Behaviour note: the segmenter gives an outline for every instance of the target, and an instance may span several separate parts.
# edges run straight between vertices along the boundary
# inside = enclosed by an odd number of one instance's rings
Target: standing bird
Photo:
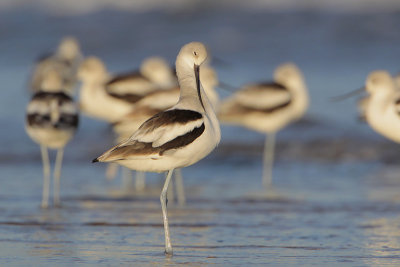
[[[368,103],[366,107],[366,120],[373,129],[385,137],[395,142],[400,143],[400,116],[399,118],[400,110],[399,108],[400,104],[400,95],[394,80],[388,72],[384,71],[375,71],[368,75],[366,82],[366,89],[370,95]]]
[[[60,188],[60,180],[63,151],[65,146],[73,136],[76,131],[78,124],[78,110],[72,98],[62,90],[63,82],[57,71],[53,70],[46,73],[42,83],[42,88],[34,94],[27,107],[26,124],[26,130],[31,139],[40,145],[43,164],[44,182],[43,180],[42,208],[48,208],[50,185],[50,165],[48,153],[48,148],[57,150],[57,154],[54,172],[53,194],[54,202],[56,206],[60,205],[60,198],[59,194]]]
[[[180,95],[179,102],[171,108],[155,115],[142,124],[139,128],[131,137],[110,149],[92,162],[115,162],[131,169],[148,172],[163,172],[168,171],[165,183],[160,196],[162,209],[165,235],[165,253],[169,255],[173,254],[170,238],[167,211],[167,190],[174,169],[189,166],[197,162],[209,154],[218,144],[220,140],[220,129],[219,124],[210,102],[201,85],[199,76],[200,66],[205,60],[207,56],[206,47],[201,43],[193,42],[182,46],[176,60],[176,68],[180,89]]]
[[[169,89],[161,89],[150,93],[146,95],[136,103],[131,113],[125,116],[119,121],[113,124],[113,129],[117,136],[118,143],[128,138],[149,118],[158,113],[173,107],[179,100],[180,92],[180,88],[177,86]],[[214,69],[210,66],[203,64],[201,68],[200,79],[204,90],[215,112],[218,107],[219,97],[215,89],[218,84],[218,78]],[[179,205],[184,205],[185,199],[183,183],[181,172],[179,169],[175,171],[175,177],[177,192],[177,197]],[[138,191],[143,190],[145,186],[145,173],[137,173],[136,177],[135,186]]]
[[[73,95],[74,93],[77,81],[77,71],[80,63],[82,59],[82,56],[79,45],[76,39],[72,37],[65,37],[61,42],[58,47],[57,51],[53,54],[47,55],[40,58],[36,65],[32,75],[31,82],[31,89],[34,93],[39,91],[43,88],[43,83],[47,76],[47,72],[52,71],[56,71],[60,77],[62,85],[62,87],[69,95]]]
[[[274,82],[247,85],[223,102],[220,107],[218,115],[220,120],[224,123],[243,126],[252,130],[267,134],[264,150],[264,159],[263,182],[264,187],[267,188],[272,184],[272,170],[274,155],[275,136],[277,132],[293,121],[302,117],[308,106],[309,100],[306,86],[301,72],[294,64],[288,63],[279,66],[275,71],[274,76]]]

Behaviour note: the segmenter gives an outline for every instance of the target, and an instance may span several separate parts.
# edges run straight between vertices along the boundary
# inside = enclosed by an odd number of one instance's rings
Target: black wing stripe
[[[116,76],[107,82],[106,85],[111,85],[115,83],[129,79],[136,78],[140,78],[148,80],[147,79],[147,78],[143,76],[140,72],[136,71],[136,72],[127,73],[119,75]]]
[[[287,90],[287,88],[281,84],[274,82],[264,82],[256,84],[262,87],[267,87],[268,89],[283,90]]]
[[[204,122],[200,127],[195,128],[191,131],[181,136],[179,136],[172,140],[166,143],[159,147],[161,150],[159,154],[161,155],[165,152],[172,149],[177,149],[186,146],[190,144],[198,138],[204,132],[205,128]]]
[[[179,136],[172,140],[158,147],[153,147],[152,143],[146,142],[136,142],[128,146],[116,147],[113,151],[109,152],[112,154],[114,152],[118,153],[121,161],[130,157],[128,156],[141,155],[149,155],[158,153],[159,155],[163,155],[167,151],[174,149],[178,149],[188,145],[195,141],[204,131],[205,127],[204,123],[200,126],[195,128],[191,131],[183,135]]]
[[[290,105],[291,103],[290,99],[289,101],[283,103],[279,105],[273,107],[261,109],[243,106],[242,105],[235,107],[232,113],[241,114],[249,113],[254,112],[258,112],[267,114],[271,114],[280,110]]]
[[[62,103],[69,102],[73,102],[72,98],[63,92],[46,92],[40,91],[33,95],[32,100],[46,101],[52,99],[56,98],[57,99]]]
[[[143,96],[135,94],[123,94],[109,93],[109,95],[115,98],[123,100],[133,104],[137,102],[143,98]]]
[[[196,120],[202,119],[202,114],[198,112],[190,110],[176,109],[165,111],[159,113],[155,115],[140,126],[139,130],[144,130],[146,133],[154,131],[158,127],[177,123],[183,125]]]
[[[50,115],[48,114],[42,114],[35,113],[31,114],[28,114],[26,119],[27,123],[30,127],[50,128],[61,129],[74,129],[78,127],[79,121],[79,116],[76,114],[61,114],[60,118],[57,122],[53,123],[51,121]]]

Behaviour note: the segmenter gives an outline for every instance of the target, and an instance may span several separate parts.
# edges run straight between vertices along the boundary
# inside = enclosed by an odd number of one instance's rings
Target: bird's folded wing
[[[202,114],[198,112],[190,110],[185,110],[175,109],[159,113],[154,116],[141,125],[138,131],[129,139],[141,142],[152,143],[152,147],[159,147],[165,143],[185,134],[191,132],[195,128],[200,127],[204,122]]]
[[[287,104],[291,101],[292,96],[290,92],[284,87],[276,83],[266,83],[264,84],[258,84],[246,86],[246,87],[235,94],[234,98],[236,102],[244,107],[263,110],[273,109],[280,106]]]
[[[177,88],[165,89],[161,89],[154,92],[152,92],[144,96],[141,100],[137,102],[135,106],[139,109],[146,107],[163,111],[168,109],[175,105],[178,102],[180,94],[180,90],[179,87],[175,87]]]
[[[173,109],[157,114],[142,124],[140,128],[128,139],[112,148],[103,154],[99,159],[105,161],[112,161],[122,159],[138,159],[143,157],[157,159],[166,151],[172,149],[176,149],[192,142],[204,132],[204,122],[202,114],[195,111],[187,110],[179,110]]]
[[[135,72],[137,73],[132,73],[116,76],[107,82],[105,86],[107,93],[114,95],[114,96],[119,95],[123,96],[126,95],[143,95],[148,93],[158,88],[157,86],[151,82],[146,78],[139,73]]]

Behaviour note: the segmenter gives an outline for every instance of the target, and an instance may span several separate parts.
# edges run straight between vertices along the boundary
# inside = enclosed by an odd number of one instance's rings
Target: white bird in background
[[[65,37],[61,42],[58,47],[57,51],[53,54],[47,55],[39,59],[35,66],[31,79],[31,88],[32,92],[37,92],[41,90],[43,86],[43,83],[47,76],[47,72],[52,71],[57,71],[62,80],[62,88],[70,95],[74,94],[77,81],[77,70],[82,59],[82,56],[78,42],[75,38],[71,37]]]
[[[205,46],[197,42],[192,42],[182,47],[177,57],[176,68],[180,89],[180,95],[179,102],[171,108],[152,117],[142,124],[139,128],[131,137],[112,148],[92,162],[115,162],[131,169],[148,172],[161,172],[168,171],[165,183],[161,193],[160,198],[162,208],[165,234],[165,253],[172,256],[172,247],[170,239],[166,200],[168,186],[174,169],[189,166],[197,162],[206,156],[216,147],[220,140],[220,127],[210,102],[201,85],[199,76],[200,66],[206,59],[207,53]]]
[[[168,65],[163,59],[156,57],[149,58],[143,61],[139,72],[113,76],[109,74],[104,64],[99,58],[93,57],[88,57],[81,65],[78,72],[79,79],[83,82],[80,93],[80,104],[82,111],[89,116],[103,120],[112,123],[118,121],[132,111],[134,104],[147,94],[158,90],[175,86],[177,82],[174,73]]]
[[[370,95],[366,109],[365,116],[366,114],[366,120],[373,129],[385,137],[395,142],[400,143],[400,93],[396,85],[394,80],[388,72],[384,71],[375,71],[368,75],[366,82],[366,89]]]
[[[223,102],[220,107],[218,115],[220,120],[224,123],[243,126],[252,130],[267,134],[264,150],[264,159],[263,184],[267,189],[272,183],[272,170],[274,155],[275,136],[277,132],[290,123],[302,117],[308,108],[309,100],[307,90],[302,73],[294,64],[289,63],[281,65],[275,70],[274,77],[274,82],[247,85]]]
[[[113,129],[117,136],[118,143],[128,138],[149,118],[160,112],[168,109],[175,105],[179,101],[180,91],[179,87],[177,86],[169,89],[161,89],[150,93],[145,96],[136,103],[131,113],[125,116],[119,121],[113,124]],[[202,64],[200,78],[204,90],[211,103],[214,110],[216,110],[218,106],[219,98],[218,94],[215,89],[218,84],[218,78],[214,69],[210,66]],[[182,206],[185,202],[185,197],[182,177],[180,169],[175,170],[175,177],[178,203]],[[136,173],[135,189],[139,191],[144,189],[145,185],[145,173]]]
[[[34,141],[40,145],[42,155],[44,179],[43,183],[42,208],[48,208],[50,188],[50,165],[48,153],[48,148],[57,150],[56,164],[54,170],[53,196],[55,205],[58,206],[60,203],[60,195],[59,197],[61,168],[64,148],[73,136],[78,126],[78,110],[72,98],[62,90],[63,81],[58,72],[54,70],[49,70],[43,78],[41,90],[38,90],[33,96],[27,107],[26,122],[26,130],[28,134]]]

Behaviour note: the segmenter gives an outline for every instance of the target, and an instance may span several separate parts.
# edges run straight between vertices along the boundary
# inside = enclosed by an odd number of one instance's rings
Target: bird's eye
[[[196,57],[198,53],[195,51],[193,51],[193,53]]]

